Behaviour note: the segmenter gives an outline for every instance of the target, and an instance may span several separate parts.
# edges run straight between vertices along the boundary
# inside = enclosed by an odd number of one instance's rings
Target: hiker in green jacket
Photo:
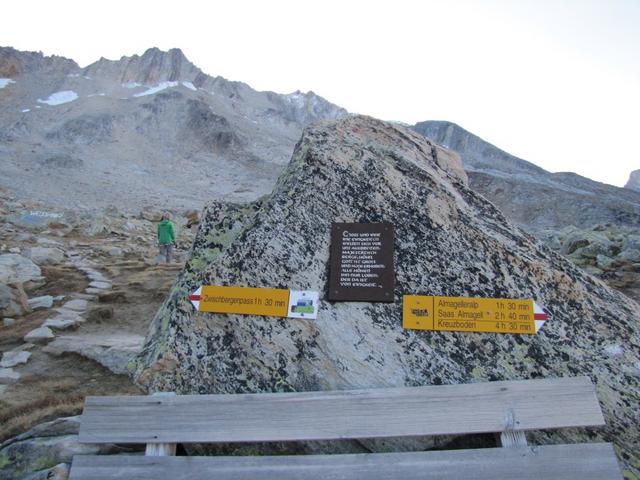
[[[163,257],[165,257],[166,263],[171,263],[172,259],[173,247],[175,243],[175,226],[169,219],[169,215],[166,211],[162,216],[162,219],[158,225],[157,229],[159,252],[158,263],[161,263]]]

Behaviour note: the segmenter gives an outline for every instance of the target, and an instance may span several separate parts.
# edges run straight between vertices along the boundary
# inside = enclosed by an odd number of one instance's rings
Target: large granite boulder
[[[561,439],[613,441],[630,479],[640,476],[640,429],[636,418],[640,402],[640,338],[638,324],[640,305],[573,265],[509,222],[494,205],[468,188],[456,157],[408,129],[360,116],[307,128],[271,195],[252,205],[210,204],[203,214],[194,246],[187,264],[151,324],[144,348],[133,367],[136,381],[150,391],[170,390],[180,393],[220,393],[333,389],[463,383],[482,381],[587,375],[594,381],[608,424],[603,428],[531,435],[534,442],[553,442]],[[395,227],[395,297],[393,303],[328,302],[327,297],[331,222],[392,222]],[[401,328],[402,294],[420,294],[537,299],[551,318],[537,335],[411,331]],[[196,313],[187,296],[202,284],[319,290],[321,302],[317,320]]]

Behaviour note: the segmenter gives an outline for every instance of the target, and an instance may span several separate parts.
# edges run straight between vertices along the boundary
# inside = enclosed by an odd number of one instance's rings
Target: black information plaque
[[[332,223],[329,291],[328,300],[335,301],[393,302],[393,295],[395,280],[395,275],[393,261],[394,240],[393,225],[389,223]]]

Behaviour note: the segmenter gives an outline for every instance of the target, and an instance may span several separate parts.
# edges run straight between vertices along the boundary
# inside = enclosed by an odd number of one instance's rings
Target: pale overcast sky
[[[206,73],[248,83],[253,88],[284,93],[312,90],[350,111],[410,123],[430,119],[451,120],[501,148],[551,171],[573,171],[590,178],[622,187],[632,169],[640,169],[640,155],[637,144],[640,133],[640,0],[430,1],[332,1],[159,1],[21,1],[4,2],[0,45],[67,56],[84,66],[103,56],[112,59],[143,52],[149,47],[181,48],[187,57]]]

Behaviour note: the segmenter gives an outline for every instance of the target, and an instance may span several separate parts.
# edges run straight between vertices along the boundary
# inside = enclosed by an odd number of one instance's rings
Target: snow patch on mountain
[[[164,90],[170,88],[178,86],[179,82],[177,81],[166,81],[160,83],[156,86],[150,88],[142,92],[134,94],[134,97],[139,97],[154,94]]]
[[[15,81],[11,79],[7,78],[0,78],[0,89],[4,88],[5,87],[10,84],[15,83]]]
[[[71,90],[62,91],[56,92],[50,95],[46,100],[38,99],[38,103],[42,103],[47,104],[53,106],[62,104],[70,102],[78,99],[78,94]]]
[[[185,87],[191,90],[196,91],[197,91],[197,89],[193,84],[192,82],[187,81],[183,81],[182,84]]]

